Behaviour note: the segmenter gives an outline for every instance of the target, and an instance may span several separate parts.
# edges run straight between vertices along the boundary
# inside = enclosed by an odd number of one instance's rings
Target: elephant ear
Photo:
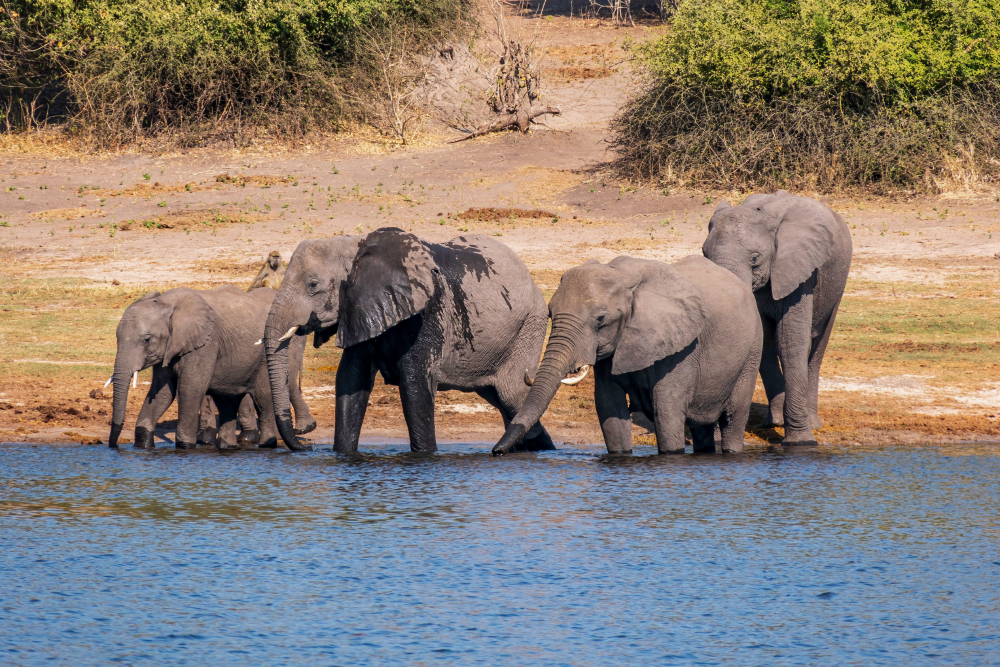
[[[612,373],[617,375],[637,371],[650,366],[657,361],[681,351],[697,338],[705,326],[706,314],[703,302],[694,285],[670,265],[656,261],[619,258],[611,262],[612,267],[622,259],[630,259],[630,264],[639,263],[641,278],[634,290],[631,313],[627,317],[613,358]]]
[[[434,273],[437,269],[436,263],[425,245],[415,236],[394,228],[373,231],[361,244],[344,287],[339,308],[339,323],[336,345],[345,349],[376,337],[392,327],[424,310],[435,291]]]
[[[205,345],[209,340],[216,326],[217,316],[216,312],[202,296],[194,290],[186,288],[177,288],[162,295],[158,298],[172,308],[168,323],[169,334],[163,363],[168,364],[177,357],[187,354]]]
[[[785,298],[811,277],[812,273],[828,261],[832,253],[836,220],[831,210],[823,204],[806,198],[785,196],[764,207],[764,211],[780,217],[775,239],[775,253],[771,264],[770,279],[773,299],[778,300]]]

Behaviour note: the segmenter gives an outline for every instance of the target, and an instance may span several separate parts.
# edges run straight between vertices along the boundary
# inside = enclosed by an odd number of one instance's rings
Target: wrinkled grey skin
[[[264,324],[275,294],[274,290],[262,289],[249,294],[231,285],[202,291],[183,288],[147,294],[127,308],[117,327],[117,351],[113,378],[114,388],[112,426],[108,444],[115,449],[124,421],[130,382],[134,372],[153,366],[153,379],[136,424],[135,448],[152,448],[155,424],[176,397],[178,404],[178,419],[175,442],[178,448],[196,447],[200,408],[205,394],[211,396],[220,410],[219,447],[235,447],[235,420],[240,401],[249,393],[261,418],[261,447],[275,447],[277,442],[263,346],[254,344],[264,334]]]
[[[659,454],[685,452],[685,425],[690,426],[695,452],[715,452],[715,425],[721,429],[723,452],[741,452],[744,444],[744,429],[748,418],[762,346],[762,328],[752,293],[739,279],[701,256],[687,257],[674,264],[622,256],[605,265],[593,260],[566,272],[549,304],[553,328],[531,392],[493,451],[496,456],[508,452],[545,410],[566,375],[590,364],[595,372],[595,405],[609,454],[631,454],[631,412],[643,412],[654,424]]]
[[[513,416],[528,390],[524,375],[536,370],[547,325],[544,298],[521,260],[501,242],[478,235],[466,235],[443,244],[428,243],[399,229],[389,228],[373,231],[359,245],[340,294],[336,318],[330,302],[322,313],[314,313],[316,330],[328,336],[336,329],[337,343],[344,351],[337,373],[337,406],[334,449],[343,452],[355,452],[376,372],[381,373],[386,384],[398,385],[412,451],[435,451],[434,404],[438,389],[475,392],[500,411],[505,423]],[[551,439],[540,424],[531,424],[525,446],[534,449],[552,449]],[[294,256],[285,275],[282,291],[293,282]],[[283,439],[292,446],[282,430]]]
[[[284,442],[293,450],[311,449],[299,443],[296,435],[306,432],[299,423],[292,424],[291,403],[295,401],[295,395],[288,392],[291,385],[288,379],[290,357],[301,356],[296,350],[304,347],[307,335],[313,333],[313,345],[318,348],[336,333],[342,286],[347,277],[363,236],[340,236],[327,239],[312,239],[301,242],[293,254],[285,271],[281,286],[269,312],[265,329],[264,340],[274,410],[278,430]],[[293,326],[298,328],[296,334],[286,341],[278,342]],[[296,403],[295,412],[298,421],[299,407]]]
[[[764,344],[760,372],[769,402],[768,424],[785,426],[784,445],[815,445],[813,429],[823,427],[818,412],[818,389],[820,369],[849,273],[852,251],[851,234],[841,216],[820,202],[780,191],[772,195],[751,195],[738,207],[722,202],[712,217],[703,250],[705,256],[736,275],[753,289],[764,330]]]
[[[316,429],[317,423],[303,397],[301,390],[301,376],[306,340],[305,336],[292,338],[289,342],[288,371],[288,390],[291,404],[294,409],[294,432],[299,435],[308,433]],[[240,403],[237,420],[240,432],[236,442],[241,446],[255,445],[260,443],[260,432],[256,410],[251,396],[247,394]],[[216,444],[218,428],[216,416],[216,407],[211,397],[206,395],[202,406],[198,438],[199,444]]]

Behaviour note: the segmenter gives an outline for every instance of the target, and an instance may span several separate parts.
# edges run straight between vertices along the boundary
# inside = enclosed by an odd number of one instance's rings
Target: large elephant
[[[267,339],[287,336],[296,325],[299,333],[315,331],[315,344],[321,344],[336,332],[338,346],[344,349],[336,380],[337,399],[334,449],[344,452],[356,451],[361,428],[377,371],[389,385],[398,385],[412,451],[435,450],[434,403],[438,388],[475,392],[500,411],[506,424],[528,392],[525,375],[537,367],[546,328],[545,301],[522,261],[501,242],[478,235],[463,236],[444,244],[431,244],[399,229],[385,227],[353,242],[356,252],[339,292],[332,288],[322,305],[273,327],[269,321]],[[272,316],[296,282],[302,295],[320,288],[327,275],[310,268],[305,253],[320,255],[316,248],[299,248],[289,264]],[[524,446],[534,449],[552,449],[551,440],[541,424],[532,424]],[[290,449],[298,447],[293,435],[282,427],[281,407],[275,398],[279,429]],[[342,252],[336,258],[319,261],[338,265],[348,253]],[[272,386],[280,385],[280,379],[272,375]]]
[[[302,432],[297,423],[293,429],[291,406],[295,399],[294,392],[290,393],[295,384],[289,380],[290,363],[300,345],[304,347],[307,334],[314,333],[313,344],[318,348],[336,333],[342,286],[347,277],[363,236],[338,236],[326,239],[312,239],[301,242],[290,259],[267,319],[264,338],[274,411],[278,429],[285,443],[292,449],[310,449],[300,445],[296,436]],[[300,412],[295,405],[296,421]]]
[[[203,291],[181,288],[147,294],[127,308],[117,327],[117,352],[115,362],[112,424],[109,445],[115,449],[124,421],[130,382],[138,371],[153,366],[152,382],[136,423],[135,448],[152,448],[155,424],[176,397],[179,404],[175,443],[178,448],[196,447],[200,408],[205,394],[213,398],[220,411],[219,447],[235,447],[235,420],[240,401],[249,393],[260,418],[261,447],[276,447],[277,437],[263,347],[258,345],[275,292],[268,288],[248,294],[231,285]]]
[[[741,452],[762,348],[761,325],[751,291],[733,275],[702,257],[692,256],[673,264],[621,256],[606,264],[593,260],[567,271],[549,304],[552,328],[545,354],[529,394],[493,451],[496,456],[508,452],[541,416],[559,388],[561,382],[576,383],[583,375],[567,381],[562,378],[592,365],[595,373],[595,404],[608,452],[622,455],[632,451],[630,412],[642,411],[654,424],[659,454],[685,452],[685,425],[690,427],[695,452],[715,451],[715,425],[720,426],[724,452]]]
[[[818,414],[818,391],[820,368],[847,280],[852,256],[851,235],[842,217],[821,202],[779,191],[773,195],[752,195],[737,207],[722,201],[710,220],[708,236],[702,248],[705,256],[736,275],[753,290],[764,329],[764,343],[760,372],[769,403],[768,424],[785,426],[783,446],[816,444],[813,429],[823,426]]]

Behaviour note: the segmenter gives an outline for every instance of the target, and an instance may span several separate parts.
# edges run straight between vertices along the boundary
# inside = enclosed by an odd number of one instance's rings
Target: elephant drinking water
[[[551,334],[533,387],[492,453],[502,455],[515,446],[546,409],[567,374],[593,365],[595,376],[595,406],[609,454],[632,452],[630,412],[641,411],[654,423],[659,453],[684,453],[686,425],[690,427],[695,451],[715,451],[715,426],[720,426],[723,451],[741,452],[761,350],[762,330],[751,291],[731,274],[701,257],[691,256],[673,264],[621,256],[604,265],[594,260],[566,271],[549,305],[552,322]]]

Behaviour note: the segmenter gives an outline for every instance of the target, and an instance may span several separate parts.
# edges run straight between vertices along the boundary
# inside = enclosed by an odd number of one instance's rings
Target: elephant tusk
[[[568,377],[561,380],[563,384],[572,386],[577,384],[583,380],[588,373],[590,369],[590,365],[585,365],[582,367],[582,371],[577,377]]]
[[[526,368],[524,375],[524,380],[525,384],[529,386],[529,387],[533,385],[534,380],[530,377],[529,372]]]
[[[263,342],[263,338],[260,339],[254,343],[255,347],[257,345],[261,345]]]
[[[138,371],[135,371],[132,378],[132,389],[136,388],[137,384],[137,381]]]
[[[299,327],[297,326],[293,326],[281,337],[278,340],[279,343],[289,339],[295,334]]]
[[[111,377],[109,377],[103,388],[105,389],[111,384],[113,380],[113,376]]]

